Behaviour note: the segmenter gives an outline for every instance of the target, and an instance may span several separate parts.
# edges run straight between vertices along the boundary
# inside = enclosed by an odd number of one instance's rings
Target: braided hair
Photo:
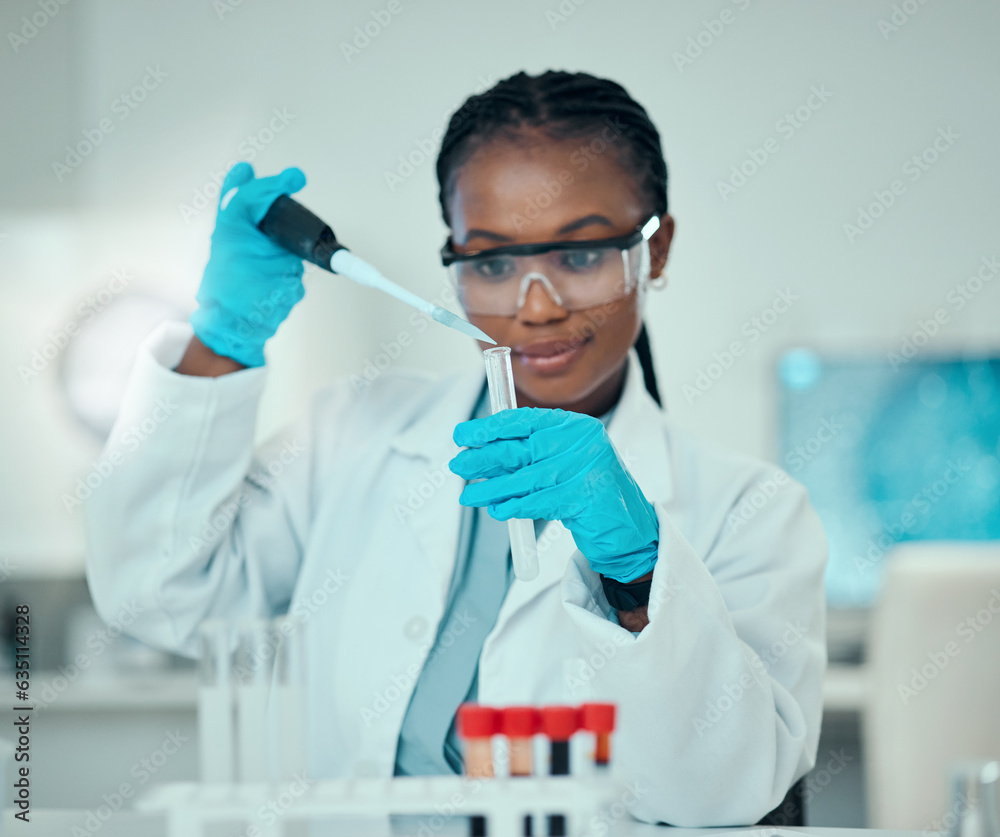
[[[436,165],[440,206],[445,223],[451,226],[449,202],[455,179],[461,167],[479,148],[499,139],[515,142],[523,139],[525,130],[535,130],[554,140],[585,137],[605,130],[609,122],[621,132],[622,140],[612,146],[619,162],[635,179],[641,193],[649,203],[650,214],[661,216],[667,212],[667,170],[658,133],[645,110],[616,82],[586,74],[549,70],[535,77],[521,72],[500,81],[491,89],[468,98],[452,116],[443,138]],[[657,403],[661,403],[653,365],[647,330],[644,323],[634,344],[642,366],[645,386]]]

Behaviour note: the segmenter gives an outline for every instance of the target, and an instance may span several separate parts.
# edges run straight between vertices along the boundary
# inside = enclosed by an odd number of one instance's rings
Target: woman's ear
[[[665,267],[675,228],[675,221],[669,213],[665,213],[660,219],[660,226],[649,240],[650,260],[650,278],[655,279],[661,275]]]

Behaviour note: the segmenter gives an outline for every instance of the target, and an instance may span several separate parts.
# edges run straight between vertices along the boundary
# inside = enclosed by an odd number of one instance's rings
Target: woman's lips
[[[561,372],[576,361],[591,338],[581,340],[553,340],[539,341],[515,348],[513,353],[517,360],[525,367],[536,373],[554,373]]]

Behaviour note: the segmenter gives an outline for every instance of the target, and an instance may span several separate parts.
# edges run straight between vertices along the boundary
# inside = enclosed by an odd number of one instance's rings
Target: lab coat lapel
[[[417,460],[416,468],[440,474],[443,481],[428,497],[420,497],[422,504],[405,521],[446,591],[452,575],[457,552],[462,507],[458,499],[465,482],[447,468],[447,464],[459,450],[452,440],[453,427],[469,418],[484,381],[483,372],[461,374],[449,387],[435,388],[425,408],[411,424],[392,439],[391,446],[398,454]],[[423,483],[430,485],[437,481],[436,477]]]
[[[662,411],[645,389],[641,366],[634,352],[630,352],[625,387],[608,428],[608,433],[620,457],[648,499],[665,505],[673,495],[669,453],[666,441]],[[539,575],[529,583],[514,579],[501,610],[493,633],[498,633],[514,614],[547,589],[563,579],[571,557],[577,548],[570,532],[560,522],[549,522],[538,538],[539,554]]]

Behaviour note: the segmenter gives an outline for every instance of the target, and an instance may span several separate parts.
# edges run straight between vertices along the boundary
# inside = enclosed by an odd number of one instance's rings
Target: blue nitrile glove
[[[560,520],[573,535],[574,541],[594,571],[621,582],[631,581],[653,570],[658,552],[658,520],[654,509],[619,458],[601,422],[591,416],[554,409],[520,408],[457,424],[453,441],[470,449],[459,452],[448,465],[453,472],[467,480],[486,478],[483,482],[467,484],[459,500],[466,506],[486,506],[491,516],[501,521],[513,518]]]
[[[220,207],[211,241],[211,252],[197,296],[199,307],[190,317],[196,337],[216,354],[229,357],[248,367],[262,366],[265,362],[263,347],[293,307],[304,296],[302,260],[266,237],[256,226],[278,196],[299,191],[306,184],[305,175],[297,168],[287,168],[280,175],[256,179],[250,163],[238,162],[228,173],[220,190]],[[222,202],[233,187],[239,188],[223,208]]]

